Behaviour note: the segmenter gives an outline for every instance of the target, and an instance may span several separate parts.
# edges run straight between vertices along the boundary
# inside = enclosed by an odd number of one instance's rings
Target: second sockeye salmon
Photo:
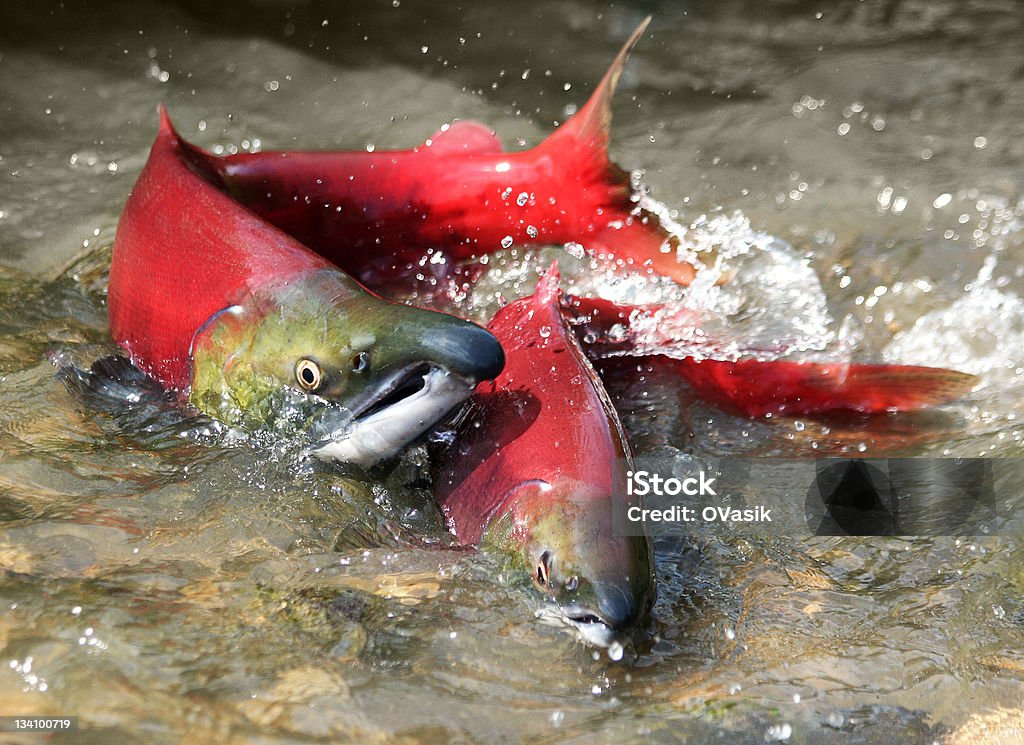
[[[626,514],[625,474],[633,459],[620,422],[598,376],[563,319],[558,300],[558,274],[554,266],[538,284],[535,294],[502,308],[488,326],[506,348],[506,369],[493,381],[480,384],[462,416],[455,443],[443,453],[435,480],[435,492],[453,531],[462,543],[481,546],[505,555],[555,602],[561,618],[576,627],[584,638],[602,646],[641,621],[655,599],[652,549],[646,536],[617,535],[613,527],[616,507]]]

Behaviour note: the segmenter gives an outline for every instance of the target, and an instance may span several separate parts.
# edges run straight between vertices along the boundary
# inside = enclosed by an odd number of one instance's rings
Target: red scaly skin
[[[459,121],[418,147],[407,151],[338,153],[274,152],[217,157],[180,140],[162,112],[160,134],[118,227],[109,293],[111,327],[115,340],[130,352],[134,361],[166,386],[185,393],[190,377],[189,349],[193,334],[208,318],[269,277],[300,275],[334,264],[368,281],[401,270],[428,247],[443,248],[455,259],[496,250],[507,235],[521,245],[580,242],[596,253],[688,284],[694,269],[663,250],[669,237],[651,218],[634,214],[626,175],[606,159],[611,96],[629,51],[646,27],[646,21],[626,44],[584,108],[533,151],[505,154],[495,136],[482,125]],[[974,377],[940,368],[750,360],[699,362],[687,359],[668,362],[709,400],[749,416],[847,410],[870,413],[940,404],[964,394],[976,383]],[[634,310],[605,301],[577,300],[589,305],[593,321],[623,322]],[[168,237],[188,236],[186,252],[169,245]]]
[[[615,469],[626,461],[628,446],[619,421],[603,387],[574,337],[564,327],[558,303],[557,271],[553,269],[538,284],[535,294],[502,308],[487,327],[500,341],[506,353],[506,366],[497,379],[477,385],[467,417],[473,423],[462,428],[464,435],[454,447],[449,466],[436,481],[440,500],[458,537],[465,543],[478,543],[492,516],[506,512],[517,486],[541,479],[551,482],[567,480],[586,485],[586,496],[606,499],[623,480]]]

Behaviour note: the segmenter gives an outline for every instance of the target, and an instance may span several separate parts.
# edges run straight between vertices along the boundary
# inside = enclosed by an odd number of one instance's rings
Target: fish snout
[[[636,626],[642,619],[648,609],[646,599],[638,596],[629,585],[621,585],[609,584],[598,581],[593,583],[594,591],[594,608],[589,612],[610,628],[619,631]]]
[[[560,571],[558,557],[553,550],[544,550],[538,559],[534,576],[535,583],[555,601],[564,620],[577,629],[586,640],[605,647],[612,640],[643,623],[652,605],[651,579],[646,576],[634,576],[627,574],[615,579],[591,577],[568,570]]]
[[[421,344],[428,350],[430,361],[445,368],[448,372],[476,383],[497,377],[505,366],[504,350],[495,336],[484,328],[470,322],[452,318],[452,323],[444,327],[427,329],[421,338]]]

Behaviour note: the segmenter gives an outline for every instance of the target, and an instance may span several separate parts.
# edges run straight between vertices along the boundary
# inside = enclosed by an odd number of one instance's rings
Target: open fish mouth
[[[323,460],[352,463],[366,467],[393,456],[432,427],[454,408],[467,399],[475,388],[476,383],[431,363],[418,363],[402,370],[388,378],[369,395],[349,409],[345,420],[311,448],[314,455]]]
[[[544,624],[571,629],[580,639],[587,643],[600,648],[608,648],[615,643],[622,644],[628,635],[621,630],[613,628],[596,615],[588,611],[574,607],[563,608],[553,604],[544,606],[536,611],[537,618]]]

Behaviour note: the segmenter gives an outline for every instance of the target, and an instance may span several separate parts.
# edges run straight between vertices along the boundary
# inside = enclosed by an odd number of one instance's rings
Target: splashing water
[[[983,387],[1019,383],[1024,369],[1024,301],[1015,294],[997,288],[991,279],[997,263],[995,256],[989,256],[970,289],[948,306],[930,312],[920,317],[913,326],[896,334],[883,353],[886,361],[950,367],[982,376]]]
[[[838,350],[830,349],[837,341],[824,291],[808,257],[799,255],[787,242],[753,229],[748,218],[739,212],[711,217],[701,216],[686,227],[679,225],[665,206],[645,195],[640,206],[658,217],[666,228],[685,247],[680,253],[701,266],[695,281],[686,289],[668,279],[608,267],[580,253],[568,253],[554,248],[532,251],[500,253],[489,257],[465,304],[458,309],[486,319],[503,303],[531,294],[537,278],[555,258],[559,261],[563,289],[570,294],[607,299],[625,305],[660,306],[654,313],[636,315],[628,330],[623,330],[637,354],[663,354],[675,357],[733,359],[742,356],[772,359],[790,354],[818,352],[818,357],[835,358]]]

